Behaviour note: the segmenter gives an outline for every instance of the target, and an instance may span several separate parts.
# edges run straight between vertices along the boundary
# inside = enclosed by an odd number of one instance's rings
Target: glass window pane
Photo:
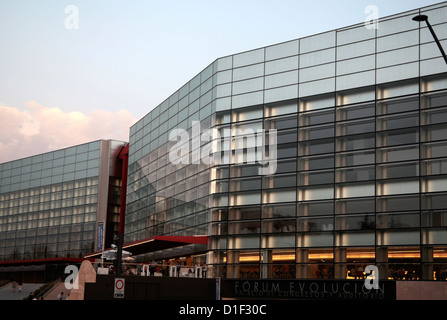
[[[328,247],[333,246],[334,241],[333,240],[333,234],[329,232],[317,232],[313,233],[309,233],[299,234],[297,237],[297,246],[300,247]]]
[[[356,89],[337,92],[337,98],[336,98],[338,106],[346,105],[350,105],[356,103],[360,103],[375,100],[375,96],[376,92],[375,87],[370,87],[366,88]],[[346,119],[340,118],[340,120],[348,120]]]
[[[281,131],[278,133],[277,134],[277,144],[294,142],[297,140],[297,134],[296,129],[291,129],[293,130],[287,130]]]
[[[258,77],[264,75],[264,64],[255,64],[257,65],[253,65],[245,67],[238,68],[233,70],[233,81],[244,80],[250,78]]]
[[[264,61],[264,49],[262,48],[260,49],[259,49],[234,55],[233,58],[233,68],[235,68],[246,65],[258,63]]]
[[[300,188],[298,191],[298,201],[320,200],[323,199],[330,199],[334,197],[334,188],[332,187],[315,187],[311,188]]]
[[[377,212],[385,211],[389,212],[394,211],[406,211],[418,209],[420,203],[419,199],[419,195],[404,195],[406,196],[401,196],[381,197],[377,198]]]
[[[376,30],[379,37],[390,34],[409,30],[418,28],[418,24],[413,22],[411,18],[419,12],[415,10],[412,14],[408,14],[407,12],[405,16],[398,17],[394,17],[390,19],[386,20],[380,20],[380,27]]]
[[[405,32],[392,35],[378,38],[377,41],[377,51],[380,52],[399,48],[406,47],[418,44],[419,40],[419,30],[414,30]],[[380,26],[381,26],[383,22],[380,22]],[[410,18],[409,23],[412,22]]]
[[[257,92],[238,95],[232,97],[232,105],[233,109],[238,108],[244,107],[261,104],[263,103],[263,93],[264,92],[261,91]],[[224,109],[219,109],[222,110]]]
[[[337,151],[346,151],[363,149],[374,148],[375,146],[375,135],[373,134],[365,134],[363,135],[355,135],[351,136],[339,137],[335,140],[337,140]]]
[[[421,124],[424,125],[437,124],[442,123],[446,123],[447,121],[447,108],[440,108],[436,109],[432,109],[421,112]]]
[[[375,229],[376,225],[375,220],[375,215],[344,215],[342,216],[335,216],[335,222],[336,230],[366,230]]]
[[[377,237],[377,245],[381,246],[392,245],[420,245],[420,231],[394,231],[388,230],[390,231],[385,231],[381,232]]]
[[[323,140],[316,140],[301,142],[299,144],[299,154],[300,156],[309,155],[314,155],[318,154],[334,152],[334,143],[333,139],[327,139]]]
[[[337,183],[344,182],[352,182],[368,180],[374,180],[375,178],[375,170],[374,166],[370,166],[366,167],[355,167],[351,168],[337,169],[336,174],[336,181]]]
[[[293,40],[295,41],[291,41],[267,47],[265,52],[266,60],[271,60],[289,56],[296,55],[298,54],[299,41],[297,40]]]
[[[236,82],[233,83],[233,89],[232,93],[236,95],[237,94],[239,94],[254,91],[263,90],[264,80],[263,78],[256,78],[248,80]]]
[[[394,65],[412,62],[413,61],[417,61],[419,58],[419,46],[414,46],[412,47],[385,52],[377,54],[377,67],[379,68]]]
[[[263,218],[270,218],[289,217],[295,217],[296,213],[296,208],[295,204],[288,204],[286,205],[263,205],[262,210],[262,214]]]
[[[238,237],[229,237],[228,240],[228,249],[242,249],[255,248],[259,248],[260,241],[259,236],[240,236]]]
[[[322,231],[332,231],[334,228],[334,218],[332,217],[310,218],[305,217],[307,218],[298,218],[297,221],[297,231],[301,232]]]
[[[371,39],[375,37],[375,32],[374,28],[366,28],[365,25],[358,26],[360,27],[347,28],[343,30],[339,30],[337,33],[337,45],[341,46],[342,45],[349,43],[356,42],[364,40]]]
[[[415,159],[419,159],[419,145],[410,145],[408,146],[399,146],[388,148],[384,148],[378,149],[377,154],[377,162],[380,163],[385,162],[402,161]]]
[[[372,120],[367,119],[369,120],[361,120],[346,122],[342,122],[337,124],[337,134],[338,136],[343,135],[348,135],[357,134],[376,131],[375,130],[375,122],[372,118]]]
[[[258,221],[240,222],[229,222],[228,225],[228,234],[259,234],[259,233],[261,229],[261,224],[259,220]]]
[[[298,135],[299,141],[311,140],[316,139],[322,139],[332,137],[334,136],[334,126],[332,125],[321,125],[319,126],[314,126],[306,127],[299,129]]]
[[[442,125],[423,126],[421,132],[421,140],[426,141],[428,141],[445,140],[447,136],[447,125],[445,124],[440,124]]]
[[[358,88],[360,86],[367,86],[374,85],[376,81],[375,80],[375,76],[376,72],[373,70],[369,71],[361,72],[351,74],[343,75],[337,77],[336,90],[339,91]]]
[[[271,61],[266,63],[265,66],[265,71],[266,75],[277,73],[278,73],[291,70],[298,69],[298,56],[293,56],[287,58]]]
[[[290,99],[297,98],[298,96],[298,85],[290,85],[292,86],[288,86],[267,90],[265,90],[265,94],[264,103],[268,103],[277,101],[283,99]]]
[[[334,156],[332,155],[324,155],[326,156],[305,157],[299,158],[299,162],[298,169],[301,170],[315,170],[320,169],[333,168],[334,166]]]
[[[400,214],[395,213],[391,214],[387,213],[377,214],[377,228],[415,228],[420,226],[420,217],[419,213],[398,213]]]
[[[376,75],[377,77],[377,83],[381,83],[401,80],[418,77],[419,75],[419,63],[418,62],[414,63],[409,63],[402,65],[377,69]]]
[[[425,158],[429,158],[444,157],[447,153],[447,142],[433,142],[431,143],[426,143],[422,144],[422,157]]]
[[[313,52],[305,54],[301,54],[299,62],[300,68],[304,68],[321,64],[329,63],[335,61],[335,51],[332,47],[331,49],[327,49]]]
[[[295,236],[293,235],[276,235],[274,236],[265,236],[262,241],[262,247],[265,248],[278,248],[295,247]]]
[[[369,198],[367,199],[340,199],[336,201],[336,214],[347,214],[360,213],[375,212],[375,198]]]
[[[368,55],[370,56],[365,56],[358,58],[341,61],[337,62],[337,75],[340,75],[362,71],[375,68],[375,55]]]
[[[334,173],[331,169],[331,171],[327,171],[303,172],[299,174],[299,180],[298,182],[300,186],[310,185],[325,184],[334,182]]]
[[[268,117],[278,116],[291,113],[297,113],[298,107],[296,100],[292,100],[287,102],[281,103],[274,103],[266,105],[265,110],[265,116]],[[281,125],[277,123],[288,122],[293,120],[287,120],[284,118],[279,118],[271,119],[269,123],[276,123],[273,125],[268,125],[267,128],[272,129],[279,129],[277,130],[284,129],[290,127],[296,127],[296,122],[297,117],[295,115],[293,125],[291,122],[288,126],[286,125]]]
[[[342,198],[361,197],[374,196],[375,194],[375,185],[374,183],[364,184],[356,183],[352,183],[350,184],[338,185],[336,189],[336,197],[338,198]]]
[[[422,192],[442,192],[446,190],[447,183],[447,179],[444,175],[439,177],[435,177],[425,178],[421,181]]]
[[[333,109],[331,110],[320,110],[301,113],[299,117],[299,125],[302,126],[313,125],[331,122],[333,122],[335,118],[335,114]],[[304,108],[311,107],[309,108],[318,107],[316,106],[309,106],[301,103],[300,107]]]
[[[296,176],[295,174],[293,175],[279,175],[264,177],[263,180],[263,188],[276,188],[291,187],[295,187],[296,185]]]
[[[369,246],[374,245],[375,241],[375,233],[373,232],[366,232],[362,231],[364,232],[349,232],[337,233],[336,242],[336,246]]]
[[[423,161],[422,166],[422,174],[425,175],[447,174],[447,159],[439,159],[435,160],[427,160]]]
[[[230,204],[231,206],[238,205],[242,205],[257,204],[261,203],[261,196],[260,192],[242,193],[241,191],[241,193],[233,195],[230,196]]]
[[[228,56],[228,57],[219,58],[217,61],[217,68],[220,72],[220,70],[230,69],[232,68],[232,64],[233,58],[232,56]]]
[[[300,53],[303,53],[322,49],[335,46],[336,34],[335,30],[330,32],[328,32],[300,39]]]
[[[382,84],[378,86],[378,90],[377,95],[379,99],[384,99],[417,93],[419,90],[419,81],[412,80],[408,80],[408,81],[396,83],[388,84]],[[393,108],[387,108],[388,113],[393,112],[398,112],[412,110],[417,110],[419,102],[419,96],[411,96],[413,97],[386,100],[382,103],[388,104],[392,104]],[[377,109],[378,114],[385,114],[386,112],[381,110],[381,108]],[[378,107],[382,106],[379,102]],[[404,108],[405,104],[408,107]]]
[[[378,133],[377,140],[377,145],[380,147],[393,146],[395,145],[410,144],[419,142],[419,129],[417,128],[412,129],[398,130],[394,131],[384,132]]]
[[[356,42],[351,44],[345,45],[340,45],[340,43],[337,47],[337,58],[338,60],[342,60],[367,55],[375,52],[375,40],[367,40],[369,41]],[[365,29],[367,28],[363,28],[361,29]]]
[[[383,101],[377,104],[377,112],[380,114],[389,114],[401,112],[406,112],[414,110],[417,110],[419,107],[419,99],[417,99],[411,98],[413,99],[408,99]]]
[[[377,193],[379,196],[384,195],[402,194],[411,193],[418,193],[420,188],[419,187],[419,180],[408,180],[392,180],[379,182],[377,186]]]
[[[260,218],[261,210],[259,206],[248,206],[250,207],[245,207],[231,208],[228,217],[229,220],[243,220],[254,219],[258,219]]]
[[[375,152],[374,150],[372,151],[368,151],[350,152],[338,153],[336,156],[336,166],[340,167],[344,166],[363,165],[373,163],[375,162]]]
[[[380,117],[377,118],[377,130],[389,130],[402,128],[415,126],[419,126],[419,113],[408,113],[404,114]]]
[[[265,78],[265,89],[268,89],[276,87],[289,85],[298,83],[298,71],[290,71],[284,73],[267,76]]]
[[[302,69],[299,70],[299,78],[300,82],[305,82],[319,79],[331,77],[335,76],[335,63],[328,63],[330,64],[326,64]]]
[[[389,164],[381,165],[377,165],[377,174],[378,178],[387,179],[391,178],[410,177],[419,176],[419,162],[412,162],[408,163]]]
[[[335,91],[335,78],[331,76],[331,78],[315,81],[303,83],[300,83],[299,88],[299,96],[304,97],[311,96],[319,94],[323,94]],[[335,70],[330,71],[330,68],[326,68],[328,72],[334,74]],[[307,72],[310,77],[313,76]],[[322,76],[322,74],[318,74],[318,76]]]

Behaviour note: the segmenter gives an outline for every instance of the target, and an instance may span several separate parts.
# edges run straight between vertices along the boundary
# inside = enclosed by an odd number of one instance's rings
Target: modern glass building
[[[213,276],[228,278],[355,278],[358,270],[368,265],[377,265],[381,278],[407,279],[444,279],[447,266],[447,66],[426,25],[412,20],[418,13],[427,15],[442,44],[447,48],[447,1],[439,4],[315,35],[217,59],[191,80],[131,127],[125,237],[127,243],[143,242],[156,236],[208,236],[207,248],[191,249],[188,254],[194,260],[207,263]],[[171,258],[180,254],[171,249],[148,253],[145,258]]]
[[[78,259],[91,252],[105,249],[113,240],[113,233],[118,231],[121,183],[121,165],[116,156],[127,143],[111,140],[100,140],[5,163],[0,164],[0,275],[12,271],[25,269],[11,267],[55,261],[68,258]]]

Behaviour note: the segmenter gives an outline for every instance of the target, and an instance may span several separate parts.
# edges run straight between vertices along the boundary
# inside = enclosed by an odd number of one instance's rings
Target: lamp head
[[[420,22],[429,20],[427,19],[429,18],[425,15],[418,15],[414,17],[411,19],[414,21]]]

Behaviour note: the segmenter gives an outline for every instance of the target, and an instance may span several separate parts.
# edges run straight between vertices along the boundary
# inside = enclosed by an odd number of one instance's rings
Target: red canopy
[[[155,236],[129,243],[123,245],[123,250],[125,250],[132,253],[132,255],[137,255],[156,251],[163,250],[186,245],[193,244],[207,244],[208,236]],[[98,252],[84,256],[87,258],[92,258],[100,256],[103,252]]]

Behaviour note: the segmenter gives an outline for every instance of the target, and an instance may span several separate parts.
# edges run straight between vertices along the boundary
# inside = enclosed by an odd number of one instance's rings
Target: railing
[[[123,263],[123,275],[130,275],[151,276],[160,277],[164,276],[175,277],[204,278],[210,277],[209,276],[210,267],[196,266],[174,265],[158,264],[154,265],[148,264]],[[114,273],[114,268],[112,263],[105,262],[103,263],[94,263],[97,274],[105,274],[105,275]]]
[[[206,278],[207,274],[208,268],[201,267],[173,266],[169,266],[169,276],[172,277],[183,277],[202,278]]]

